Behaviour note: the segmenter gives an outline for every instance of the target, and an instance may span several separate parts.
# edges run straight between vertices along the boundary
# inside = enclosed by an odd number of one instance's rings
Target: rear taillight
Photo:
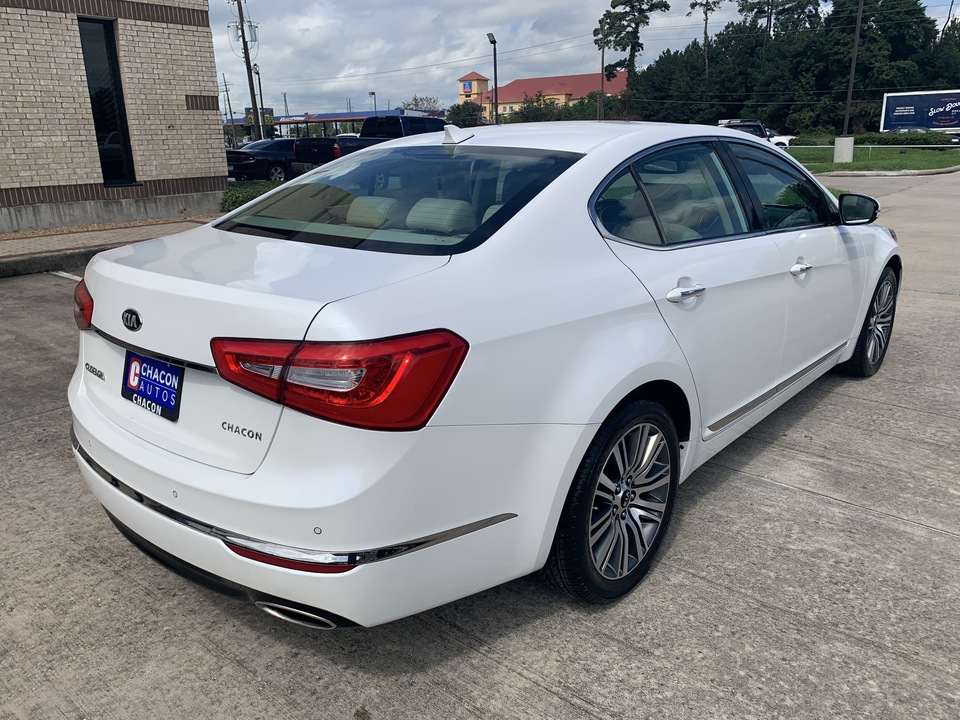
[[[341,156],[341,149],[338,143],[335,142],[333,146],[333,155],[334,159],[340,158]]]
[[[416,334],[370,341],[334,343],[318,342],[293,342],[218,338],[211,341],[211,348],[217,368],[223,378],[250,391],[310,415],[348,425],[378,430],[415,430],[426,424],[447,392],[468,350],[467,342],[448,330],[435,330]]]
[[[85,281],[81,280],[76,287],[74,293],[74,319],[79,329],[84,330],[89,330],[92,326],[92,319],[94,303],[93,299],[86,286]]]

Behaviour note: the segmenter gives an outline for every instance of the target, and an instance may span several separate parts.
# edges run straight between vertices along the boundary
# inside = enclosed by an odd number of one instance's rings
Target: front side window
[[[449,147],[436,145],[387,149],[379,148],[348,156],[316,170],[219,224],[219,229],[287,240],[384,252],[437,255],[463,252],[481,243],[581,156],[576,154],[521,149]]]
[[[781,158],[768,151],[737,143],[731,143],[730,147],[740,163],[762,207],[762,217],[765,230],[783,230],[831,223],[832,215],[828,201],[818,186]]]
[[[82,51],[104,185],[123,185],[135,182],[134,166],[126,118],[113,23],[109,21],[80,18],[78,21]]]
[[[595,207],[596,214],[605,228],[615,236],[646,244],[673,244],[734,235],[747,232],[748,224],[739,199],[716,151],[706,143],[691,143],[668,148],[644,156],[619,172],[599,194]]]

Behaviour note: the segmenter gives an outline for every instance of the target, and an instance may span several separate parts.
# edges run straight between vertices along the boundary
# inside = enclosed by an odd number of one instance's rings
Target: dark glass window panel
[[[102,171],[105,185],[122,185],[136,182],[132,154],[125,113],[114,30],[114,24],[110,21],[78,19],[80,38]]]

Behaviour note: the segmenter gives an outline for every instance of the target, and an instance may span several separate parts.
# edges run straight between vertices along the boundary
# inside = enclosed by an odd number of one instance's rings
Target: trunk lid
[[[101,253],[88,266],[84,278],[94,301],[93,330],[82,333],[80,362],[84,367],[84,393],[96,409],[110,420],[145,441],[194,460],[235,472],[254,473],[266,453],[280,418],[281,406],[224,381],[216,372],[210,346],[213,337],[301,340],[314,317],[325,304],[435,270],[448,262],[447,256],[409,256],[314,245],[226,232],[207,226],[183,233]]]

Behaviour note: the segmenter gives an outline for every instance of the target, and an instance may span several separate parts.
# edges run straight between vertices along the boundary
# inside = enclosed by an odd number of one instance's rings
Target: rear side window
[[[730,143],[730,148],[739,160],[748,180],[761,204],[764,230],[784,230],[830,223],[832,219],[831,209],[825,196],[818,186],[781,158],[762,149],[736,143]]]
[[[379,116],[372,118],[367,118],[364,122],[361,133],[364,137],[387,138],[397,138],[402,136],[401,121],[399,117],[395,116]]]
[[[518,149],[449,147],[438,145],[399,148],[379,148],[349,156],[320,168],[217,225],[218,229],[301,242],[407,254],[451,254],[465,251],[480,244],[581,156],[576,154]]]
[[[748,228],[744,211],[727,173],[714,148],[706,143],[692,143],[667,148],[642,157],[618,173],[599,194],[595,207],[596,216],[611,234],[637,243],[669,245],[746,233]]]

